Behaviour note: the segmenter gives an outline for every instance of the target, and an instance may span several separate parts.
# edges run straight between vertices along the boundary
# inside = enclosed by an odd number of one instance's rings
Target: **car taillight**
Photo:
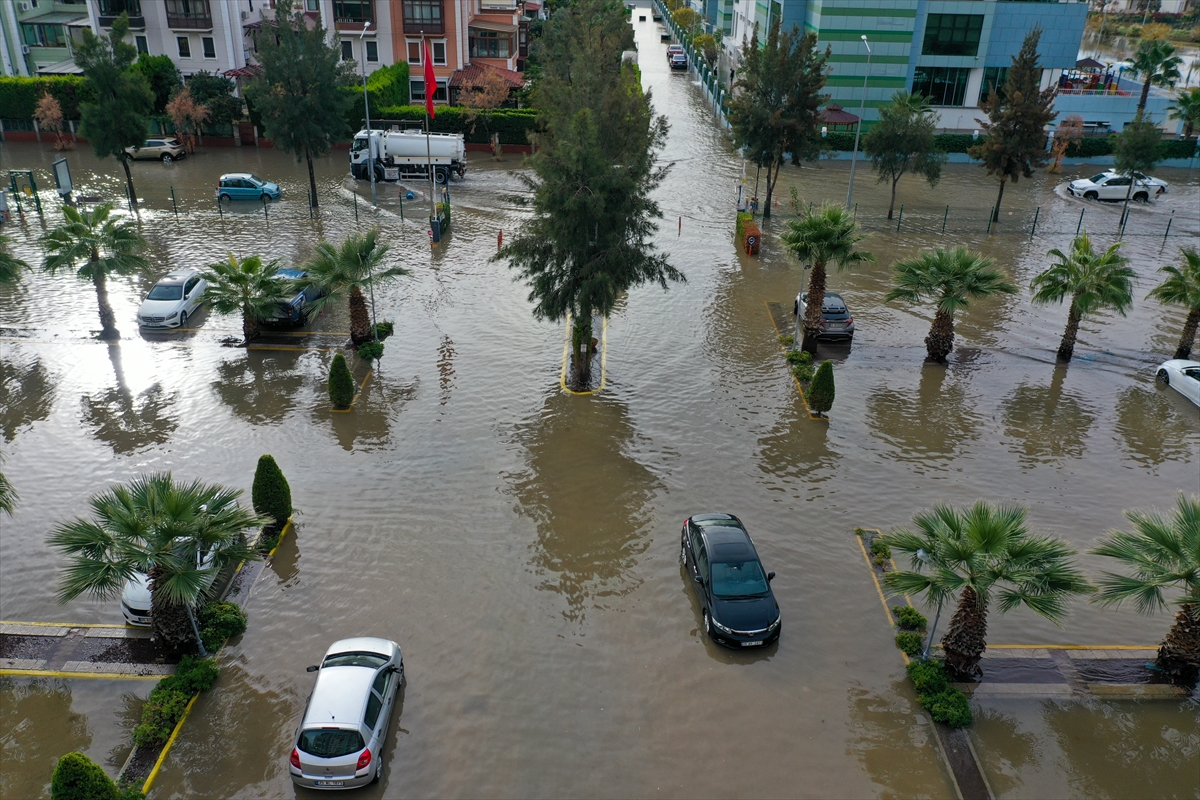
[[[294,748],[291,754],[290,761],[291,765],[297,769],[301,769],[301,764],[298,749]]]
[[[357,763],[357,769],[360,770],[365,769],[371,762],[372,755],[369,749],[364,749],[363,753],[360,756]]]
[[[853,324],[854,320],[852,316],[850,316],[845,321],[847,325]]]

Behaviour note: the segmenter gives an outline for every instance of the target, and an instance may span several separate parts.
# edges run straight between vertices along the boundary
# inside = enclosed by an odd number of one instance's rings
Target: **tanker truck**
[[[360,131],[355,136],[350,153],[351,173],[357,179],[370,179],[369,169],[374,168],[376,181],[396,181],[402,179],[429,179],[429,169],[433,169],[436,182],[444,185],[454,173],[461,179],[466,169],[464,138],[462,134],[440,133],[428,133],[428,143],[424,132],[417,130],[386,130],[373,129]],[[369,157],[369,151],[375,155],[373,159]]]

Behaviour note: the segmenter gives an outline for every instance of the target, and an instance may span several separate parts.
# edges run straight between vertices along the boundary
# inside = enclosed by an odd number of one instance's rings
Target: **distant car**
[[[1200,361],[1184,360],[1168,360],[1160,365],[1156,371],[1156,379],[1160,384],[1169,386],[1177,391],[1196,405],[1200,407]]]
[[[133,146],[126,148],[125,152],[134,160],[160,160],[164,163],[169,163],[174,160],[186,157],[186,150],[182,142],[175,138],[157,138],[146,140],[142,146]]]
[[[136,572],[125,583],[120,601],[122,613],[127,623],[134,626],[145,627],[152,625],[152,601],[148,573]],[[204,589],[207,590],[217,578],[217,571],[210,568],[215,554],[211,551],[197,553],[197,566],[204,571],[203,578],[205,582]]]
[[[382,772],[382,749],[399,689],[405,679],[400,648],[395,642],[379,638],[362,637],[338,641],[331,645],[320,665],[307,668],[318,673],[291,751],[289,772],[294,785],[316,789],[349,789],[378,781]]]
[[[667,48],[666,57],[669,63],[675,54],[685,54],[684,47],[680,44],[670,44]]]
[[[678,69],[682,69],[686,70],[688,66],[688,61],[685,53],[681,52],[676,52],[670,56],[669,65],[672,70]]]
[[[315,286],[309,285],[302,289],[298,288],[288,292],[290,298],[283,302],[279,303],[276,309],[268,318],[269,322],[290,324],[300,326],[306,323],[309,313],[309,304],[326,293]],[[308,274],[305,270],[297,268],[284,268],[279,270],[277,274],[280,278],[294,285],[307,278]]]
[[[826,292],[822,304],[822,320],[818,335],[818,339],[852,339],[855,331],[855,323],[843,298],[838,293]],[[803,291],[795,300],[793,313],[798,314],[802,317],[806,314],[808,293]]]
[[[1113,200],[1124,201],[1129,191],[1131,180],[1134,184],[1131,200],[1146,202],[1152,197],[1165,193],[1169,190],[1168,184],[1164,181],[1135,172],[1132,177],[1109,170],[1095,175],[1087,179],[1081,179],[1070,182],[1067,187],[1071,195],[1091,200]]]
[[[186,326],[188,318],[202,303],[207,284],[197,270],[176,270],[161,278],[150,291],[139,307],[137,317],[139,326],[149,328],[169,328]]]
[[[217,193],[218,200],[225,203],[235,200],[261,200],[265,199],[278,200],[281,196],[281,189],[278,184],[264,180],[252,174],[246,173],[230,173],[220,177]]]
[[[684,521],[681,536],[681,560],[688,573],[701,606],[705,633],[718,644],[734,648],[766,646],[780,638],[781,614],[770,586],[775,572],[765,573],[752,541],[739,519],[731,514],[694,514]]]

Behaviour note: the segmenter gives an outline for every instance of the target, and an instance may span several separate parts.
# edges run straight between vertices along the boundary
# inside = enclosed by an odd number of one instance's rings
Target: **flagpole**
[[[430,140],[429,121],[430,115],[429,110],[433,102],[433,95],[436,91],[436,80],[431,88],[427,80],[425,85],[427,113],[425,119],[425,135],[427,147],[427,166],[430,182],[430,220],[436,219],[434,193],[434,179],[435,169],[432,161]],[[431,53],[426,40],[422,31],[422,45],[423,55],[426,61],[425,75],[432,73],[431,64]]]

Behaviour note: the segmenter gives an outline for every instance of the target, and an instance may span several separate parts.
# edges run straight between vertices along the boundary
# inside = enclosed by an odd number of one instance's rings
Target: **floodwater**
[[[635,289],[609,323],[606,390],[583,398],[559,391],[563,326],[533,321],[524,288],[492,256],[498,231],[516,230],[519,156],[474,157],[465,181],[451,185],[455,230],[431,257],[419,199],[399,208],[395,187],[380,187],[382,210],[369,218],[359,185],[361,227],[376,222],[409,276],[376,291],[377,314],[397,327],[352,414],[329,414],[324,379],[331,354],[295,336],[294,349],[244,351],[219,345],[240,321],[207,313],[194,319],[195,332],[138,335],[132,315],[153,278],[114,279],[109,288],[124,338],[116,349],[87,338],[98,327],[92,288],[72,278],[30,275],[0,297],[4,383],[0,425],[6,468],[23,500],[0,538],[0,618],[117,622],[117,603],[54,603],[55,556],[44,543],[50,525],[84,511],[89,494],[143,471],[166,470],[249,489],[257,457],[271,452],[290,480],[300,523],[253,592],[248,633],[225,651],[219,684],[199,701],[154,788],[159,797],[293,797],[286,756],[312,680],[304,671],[338,637],[379,634],[402,644],[409,678],[375,796],[954,796],[925,717],[915,701],[851,530],[899,526],[932,503],[987,499],[1028,504],[1031,524],[1087,549],[1131,507],[1169,507],[1181,490],[1200,491],[1200,409],[1153,383],[1153,366],[1172,355],[1184,314],[1144,300],[1157,270],[1200,232],[1200,174],[1162,169],[1172,191],[1154,207],[1133,209],[1124,247],[1139,275],[1134,309],[1085,319],[1074,364],[1053,363],[1067,310],[1029,306],[1029,293],[974,304],[959,316],[957,347],[947,368],[922,364],[931,308],[883,304],[892,261],[937,244],[968,244],[995,258],[1023,288],[1046,263],[1047,249],[1068,246],[1079,218],[1105,247],[1115,238],[1118,210],[1063,197],[1044,173],[1007,189],[1000,225],[986,229],[997,185],[975,166],[951,166],[936,191],[906,179],[903,220],[886,223],[886,191],[860,168],[855,195],[878,265],[830,276],[859,324],[854,347],[836,349],[837,399],[829,423],[809,420],[786,369],[766,302],[792,303],[802,270],[778,245],[794,185],[801,202],[845,199],[845,162],[786,168],[761,258],[740,256],[733,243],[733,209],[741,168],[689,77],[668,71],[655,24],[636,23],[644,81],[673,127],[664,157],[675,165],[658,195],[665,217],[657,243],[688,276],[687,284]],[[309,221],[303,167],[272,150],[213,148],[177,164],[134,167],[156,269],[202,265],[231,251],[295,260],[357,228],[343,150],[317,163],[322,209]],[[1153,785],[1160,796],[1200,797],[1194,760],[1198,710],[1189,703],[1022,703],[996,707],[972,735],[999,792],[1016,796],[1130,796],[1149,767],[1113,749],[1165,749]],[[677,565],[679,523],[691,512],[732,511],[746,522],[775,581],[785,623],[781,643],[757,654],[723,651],[702,639],[699,610]],[[992,643],[1148,644],[1160,640],[1170,620],[1079,604],[1062,628],[1021,610],[989,620]],[[212,192],[219,173],[245,169],[282,182],[285,200],[217,213]],[[121,196],[117,165],[80,150],[68,154],[81,195]],[[33,144],[0,149],[0,168],[46,168],[57,154]],[[37,216],[12,227],[17,252],[36,262]],[[346,311],[337,308],[313,329],[346,332]],[[46,226],[60,219],[48,193]],[[53,746],[36,732],[28,748]],[[1069,166],[1064,179],[1096,171]],[[1105,565],[1082,556],[1090,575]]]

